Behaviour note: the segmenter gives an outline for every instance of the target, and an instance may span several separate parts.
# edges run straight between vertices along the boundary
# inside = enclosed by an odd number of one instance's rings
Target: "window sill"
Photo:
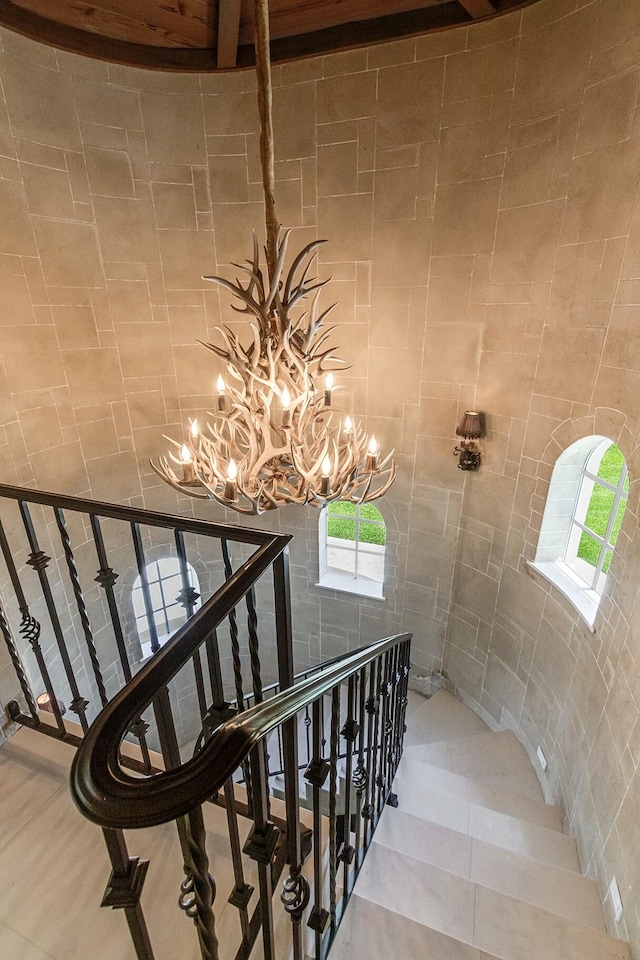
[[[528,566],[540,574],[549,582],[553,584],[572,605],[589,628],[591,632],[595,633],[594,623],[601,597],[596,591],[586,586],[568,565],[560,561],[552,562],[534,562],[528,561]]]
[[[350,574],[336,571],[331,571],[323,575],[315,585],[317,587],[331,589],[341,592],[366,597],[372,599],[385,600],[383,593],[383,585],[378,582],[356,577]]]

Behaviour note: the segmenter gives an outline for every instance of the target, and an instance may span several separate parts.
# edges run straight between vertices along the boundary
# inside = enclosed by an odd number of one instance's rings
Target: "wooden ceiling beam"
[[[238,49],[241,7],[241,0],[219,0],[217,51],[217,69],[229,69],[236,66]]]
[[[490,0],[459,0],[460,4],[468,14],[474,18],[478,18],[495,14],[496,12],[496,7],[494,2],[490,2]]]

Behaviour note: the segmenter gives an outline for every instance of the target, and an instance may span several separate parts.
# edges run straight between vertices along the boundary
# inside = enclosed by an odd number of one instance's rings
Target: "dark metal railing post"
[[[366,701],[367,669],[363,668],[359,676],[358,716],[359,720],[358,753],[356,767],[352,776],[352,781],[356,790],[355,835],[356,866],[358,867],[361,861],[361,841],[362,823],[363,793],[367,785],[367,768],[364,761],[365,755],[365,740],[366,734],[365,723],[367,715],[365,708]]]
[[[252,795],[253,826],[242,851],[257,863],[259,883],[260,911],[264,956],[264,960],[276,960],[273,915],[273,892],[272,865],[281,831],[268,819],[268,778],[265,745],[262,741],[254,747],[250,755]]]
[[[155,621],[151,596],[146,567],[146,563],[139,522],[132,522],[131,529],[139,576],[150,640],[151,652],[156,653],[160,648]]]
[[[112,872],[102,902],[101,906],[124,910],[138,960],[154,960],[154,955],[140,902],[140,898],[149,863],[138,858],[129,858],[123,832],[116,829],[102,828],[112,866]]]
[[[312,724],[313,754],[304,777],[312,786],[313,834],[313,852],[314,860],[313,875],[314,879],[313,896],[314,902],[307,924],[315,932],[315,960],[320,960],[322,953],[322,938],[329,914],[324,907],[323,858],[323,844],[321,798],[321,789],[329,772],[329,764],[322,756],[323,738],[321,700],[314,700],[312,708]]]
[[[103,534],[99,518],[93,513],[90,518],[93,536],[99,567],[98,574],[94,579],[105,592],[108,607],[119,659],[125,682],[130,682],[132,673],[127,652],[118,605],[114,589],[118,576],[109,565]],[[150,771],[152,766],[148,747],[145,735],[149,725],[139,715],[129,729],[138,739],[145,768]]]
[[[292,921],[293,960],[303,960],[304,952],[301,920],[310,898],[309,884],[302,872],[303,865],[299,817],[298,721],[295,715],[283,724],[282,730],[288,853],[289,875],[284,883],[281,900]],[[273,571],[274,581],[276,629],[279,685],[281,690],[289,689],[294,683],[293,643],[291,612],[288,547],[275,561]]]
[[[347,742],[344,778],[344,829],[342,846],[338,854],[338,859],[344,864],[343,877],[343,896],[348,898],[351,891],[350,884],[350,869],[355,853],[355,849],[351,842],[351,795],[352,761],[354,744],[359,733],[360,727],[354,716],[355,704],[355,684],[356,678],[353,674],[348,680],[347,707],[347,719],[340,733]]]
[[[228,618],[236,702],[238,712],[242,712],[245,707],[245,702],[242,666],[239,643],[239,634],[235,607],[228,613]],[[230,551],[227,539],[223,538],[221,542],[221,550],[226,581],[228,582],[233,574]],[[247,797],[249,812],[251,812],[252,799],[251,764],[247,762],[242,768],[247,789]]]
[[[337,772],[340,716],[340,686],[333,688],[331,700],[330,743],[329,807],[329,909],[332,937],[337,929],[337,854],[337,796],[338,776]]]

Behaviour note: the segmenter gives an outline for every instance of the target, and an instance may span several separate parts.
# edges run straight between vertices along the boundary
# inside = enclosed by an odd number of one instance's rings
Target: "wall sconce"
[[[476,411],[466,411],[460,423],[456,428],[456,436],[461,438],[460,444],[454,448],[453,455],[459,457],[458,469],[474,471],[478,469],[481,459],[481,451],[476,441],[482,434],[481,414]]]

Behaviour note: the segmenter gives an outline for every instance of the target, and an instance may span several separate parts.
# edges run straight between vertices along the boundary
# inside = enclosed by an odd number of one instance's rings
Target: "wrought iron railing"
[[[133,719],[127,737],[139,744],[142,767],[150,769],[150,747],[163,753],[165,765],[176,765],[200,732],[204,716],[224,715],[232,698],[242,710],[246,691],[261,700],[263,686],[278,677],[275,605],[286,603],[284,596],[271,596],[270,569],[275,559],[282,556],[291,537],[205,521],[0,485],[0,551],[6,572],[4,578],[0,562],[0,627],[23,695],[8,705],[13,720],[76,745],[97,713],[141,668],[144,658],[133,614],[131,595],[134,579],[138,576],[144,600],[146,623],[152,653],[160,648],[147,572],[148,561],[158,555],[174,557],[179,566],[182,587],[178,597],[187,621],[193,614],[199,597],[189,582],[189,564],[198,564],[203,600],[216,594],[245,563],[251,563],[255,581],[242,598],[246,618],[234,607],[216,633],[211,629],[167,693],[160,693],[145,715]],[[261,594],[261,625],[258,633],[257,592]],[[63,715],[68,707],[76,723],[66,724]]]
[[[247,760],[251,771],[251,831],[242,849],[237,842],[232,852],[235,867],[242,866],[242,852],[256,863],[258,880],[256,896],[242,873],[228,899],[240,912],[242,937],[234,956],[247,958],[261,928],[265,960],[327,956],[385,802],[394,802],[391,785],[401,755],[408,678],[410,637],[404,634],[369,645],[228,720],[211,732],[201,751],[179,768],[144,779],[129,775],[120,763],[119,748],[131,718],[139,714],[154,691],[167,683],[198,641],[196,619],[224,616],[224,606],[216,612],[213,608],[199,613],[105,709],[89,731],[75,759],[71,779],[73,796],[82,812],[107,831],[146,827],[176,820],[181,839],[190,914],[196,923],[203,960],[217,960],[218,950],[214,910],[215,884],[209,874],[203,804],[224,789],[229,819],[236,818],[234,775]],[[126,903],[140,960],[154,957],[139,903],[141,862],[119,851],[113,862],[112,886],[117,887]],[[304,867],[304,833],[299,820],[297,717],[311,706],[312,756],[304,775],[313,788],[312,862]],[[270,813],[266,738],[279,727],[283,736],[285,821],[277,825]],[[274,909],[274,884],[285,862],[289,865],[280,896],[281,908],[292,920],[285,942],[276,941],[277,918]],[[340,739],[346,742],[342,814],[338,812],[338,759]],[[323,748],[322,704],[325,697],[331,698],[328,749]],[[321,791],[328,784],[328,816],[322,816]],[[234,592],[224,602],[236,603],[239,597]]]
[[[82,812],[102,825],[113,870],[102,905],[125,909],[138,960],[152,960],[154,954],[139,900],[148,862],[128,855],[122,828],[176,821],[185,873],[179,903],[196,924],[203,960],[217,959],[213,885],[210,881],[202,804],[210,800],[226,808],[228,852],[235,881],[227,899],[238,913],[240,935],[232,950],[237,960],[248,958],[261,930],[266,960],[281,956],[325,958],[390,788],[401,751],[409,661],[409,636],[391,638],[296,676],[294,672],[288,557],[289,536],[0,485],[0,591],[0,626],[22,694],[7,705],[12,720],[81,748],[74,764],[73,789]],[[146,562],[171,554],[179,564],[185,624],[162,646],[156,628]],[[292,919],[289,947],[276,949],[272,892],[288,862],[279,908]],[[139,577],[153,656],[144,660],[132,610],[131,587]],[[198,564],[204,604],[198,609],[188,573],[188,564]],[[240,817],[252,819],[250,838],[242,846]],[[300,813],[300,783],[312,815]],[[72,725],[64,717],[65,702],[76,717]],[[135,779],[122,768],[135,768]]]

